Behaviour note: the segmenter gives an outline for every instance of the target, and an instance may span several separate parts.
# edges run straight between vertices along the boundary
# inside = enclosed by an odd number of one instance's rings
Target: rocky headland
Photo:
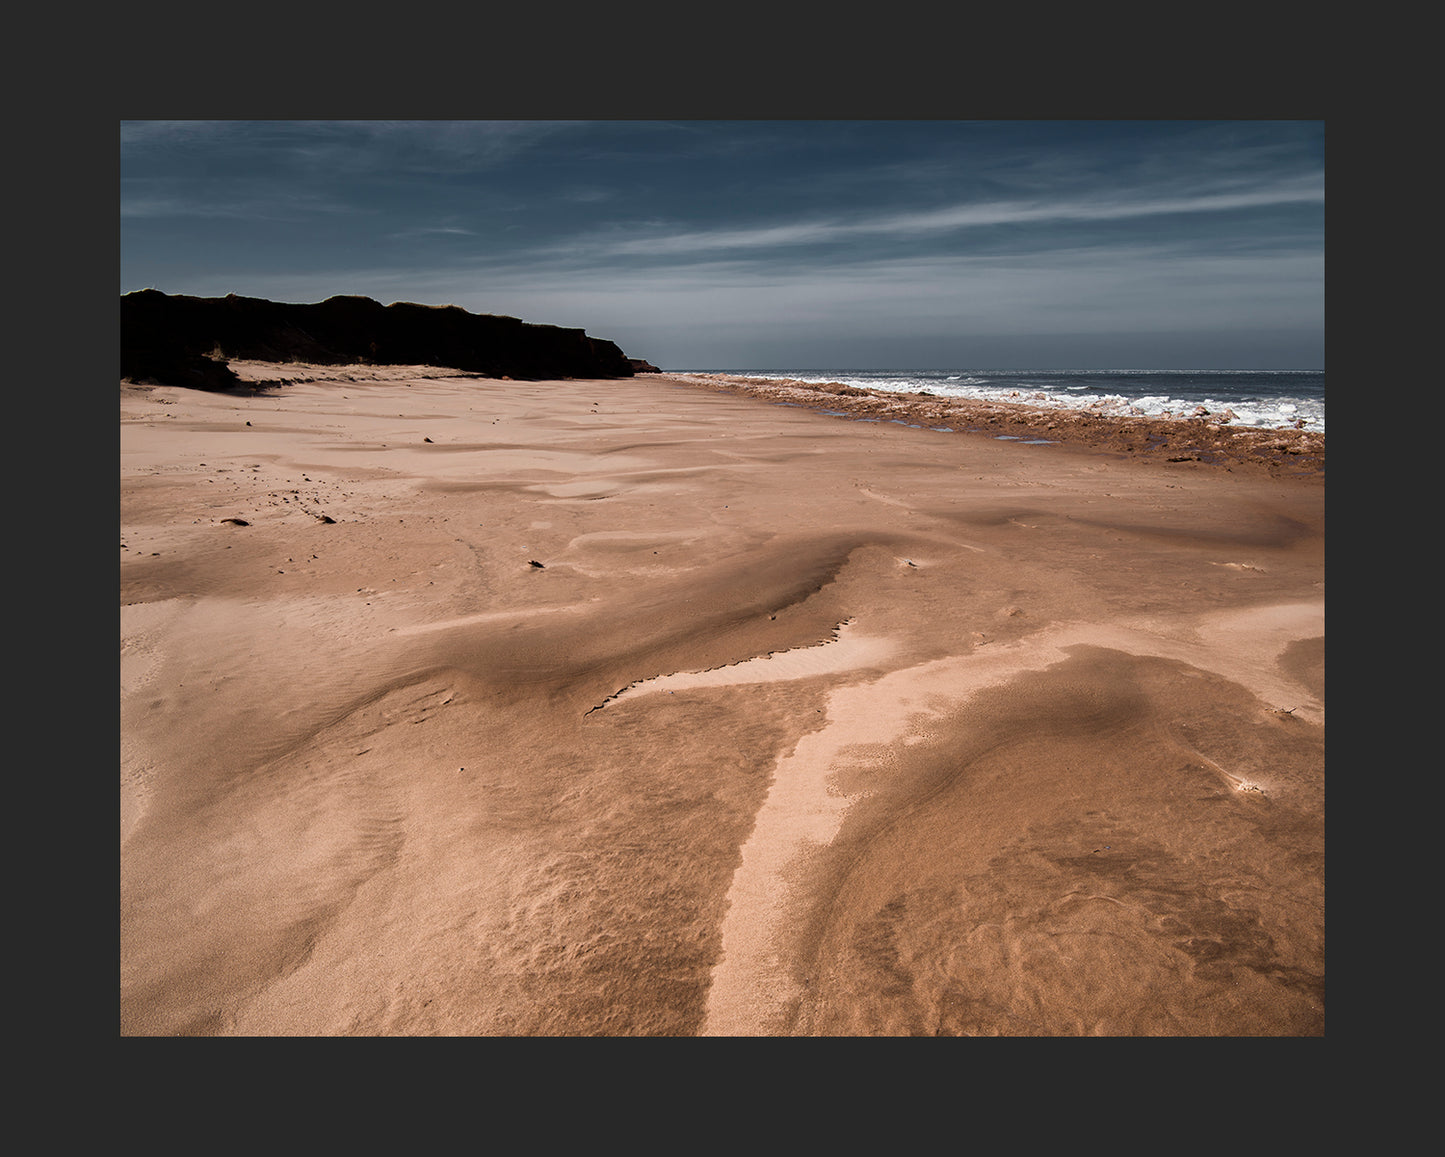
[[[514,317],[471,313],[455,305],[432,306],[401,302],[385,305],[364,296],[335,296],[314,304],[281,303],[230,294],[221,298],[190,297],[148,289],[121,295],[121,376],[131,381],[212,390],[228,390],[243,384],[226,364],[233,359],[282,363],[407,365],[422,364],[445,367],[488,377],[530,380],[632,377],[635,363],[612,341],[590,337],[583,330],[524,322]]]

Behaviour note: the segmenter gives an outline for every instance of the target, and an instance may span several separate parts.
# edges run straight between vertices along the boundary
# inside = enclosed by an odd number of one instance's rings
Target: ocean
[[[708,369],[691,372],[788,379],[811,383],[834,382],[890,392],[928,392],[944,396],[1089,410],[1106,414],[1183,418],[1193,415],[1199,406],[1217,416],[1232,410],[1230,425],[1266,428],[1294,428],[1322,432],[1325,428],[1324,372],[1320,370],[990,370]]]

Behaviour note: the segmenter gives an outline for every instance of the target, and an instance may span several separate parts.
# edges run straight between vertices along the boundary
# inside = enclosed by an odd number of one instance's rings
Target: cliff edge
[[[510,379],[621,378],[634,376],[633,362],[611,341],[589,337],[583,330],[527,323],[512,317],[470,313],[456,306],[431,306],[400,302],[385,306],[365,296],[334,296],[315,304],[280,303],[232,294],[222,298],[197,298],[148,289],[121,295],[121,378],[204,389],[227,389],[241,384],[225,363],[230,359],[323,364],[421,364]]]

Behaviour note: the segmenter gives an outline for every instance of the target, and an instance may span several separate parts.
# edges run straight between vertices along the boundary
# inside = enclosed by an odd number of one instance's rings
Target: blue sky
[[[1058,368],[1324,368],[1324,130],[1322,121],[536,121],[502,122],[133,121],[120,123],[120,289],[310,302],[338,294],[437,304],[579,328],[667,369]]]

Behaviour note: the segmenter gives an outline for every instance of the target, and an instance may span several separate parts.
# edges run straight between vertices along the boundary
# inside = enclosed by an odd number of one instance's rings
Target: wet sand
[[[247,396],[121,385],[121,1034],[128,1035],[1320,1035],[1324,1032],[1323,437],[1220,435],[1237,453],[1168,453],[1083,417],[1074,436],[1000,440],[997,421],[947,433],[883,416],[866,396],[821,409],[744,383],[650,374],[623,381],[508,382],[416,367],[231,366],[261,386]]]

